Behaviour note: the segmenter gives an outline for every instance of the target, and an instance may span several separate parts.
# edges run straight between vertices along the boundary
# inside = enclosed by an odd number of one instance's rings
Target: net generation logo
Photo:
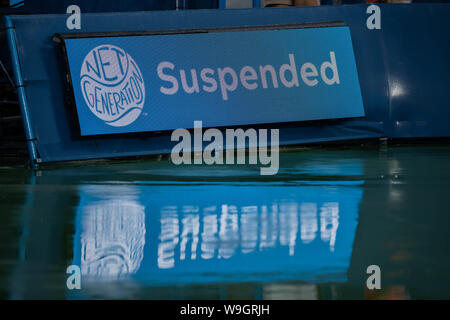
[[[113,45],[106,44],[95,47],[87,54],[82,64],[80,75],[80,84],[82,93],[85,101],[92,113],[107,124],[116,127],[121,127],[126,126],[134,122],[141,114],[145,101],[145,89],[144,80],[141,71],[132,57],[122,49]]]

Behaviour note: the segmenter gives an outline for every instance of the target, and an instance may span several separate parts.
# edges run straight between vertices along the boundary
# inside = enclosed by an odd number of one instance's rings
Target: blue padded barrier
[[[366,5],[355,5],[232,10],[193,10],[146,12],[129,12],[98,14],[83,14],[81,32],[108,32],[244,26],[314,22],[343,21],[350,26],[366,117],[354,120],[338,120],[284,125],[280,131],[280,143],[284,145],[386,137],[399,138],[450,137],[450,93],[448,89],[450,66],[450,44],[447,39],[447,32],[450,28],[450,4],[413,4],[409,5],[380,5],[382,13],[382,30],[367,30],[366,25]],[[171,150],[170,133],[135,136],[80,138],[74,133],[74,120],[67,110],[64,101],[64,68],[58,61],[58,49],[51,39],[55,33],[68,33],[66,26],[66,15],[25,15],[11,17],[16,37],[22,76],[29,107],[32,130],[36,138],[36,147],[42,162],[130,156],[167,153]]]

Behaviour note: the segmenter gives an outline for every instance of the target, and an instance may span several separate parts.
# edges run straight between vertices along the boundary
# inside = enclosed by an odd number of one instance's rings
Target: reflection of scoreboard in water
[[[299,181],[294,183],[217,183],[176,185],[168,183],[120,186],[109,186],[106,193],[100,190],[101,186],[91,185],[79,187],[80,203],[77,215],[76,235],[74,243],[74,264],[80,265],[85,281],[94,281],[132,277],[140,281],[153,284],[258,281],[290,280],[323,281],[346,281],[357,223],[358,207],[362,197],[361,181]],[[360,175],[361,171],[349,174]]]

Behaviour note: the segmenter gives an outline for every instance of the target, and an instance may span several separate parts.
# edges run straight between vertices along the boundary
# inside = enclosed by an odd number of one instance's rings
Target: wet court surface
[[[450,145],[421,146],[379,147],[289,150],[281,153],[279,175],[261,178],[258,166],[175,166],[166,160],[156,160],[57,167],[35,172],[18,167],[0,167],[0,298],[48,298],[63,299],[96,298],[172,299],[361,299],[365,298],[430,299],[450,298]],[[66,286],[66,267],[77,264],[82,270],[82,289],[69,291]],[[365,287],[370,264],[381,268],[381,291],[368,291]]]

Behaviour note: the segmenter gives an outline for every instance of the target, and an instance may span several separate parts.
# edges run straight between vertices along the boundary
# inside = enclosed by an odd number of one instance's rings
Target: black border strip
[[[60,39],[89,38],[137,36],[160,35],[186,34],[199,33],[210,33],[229,32],[252,31],[277,30],[294,29],[319,28],[336,27],[349,26],[343,21],[331,21],[329,22],[305,23],[283,24],[274,24],[266,25],[248,26],[226,27],[197,28],[185,29],[172,29],[134,31],[112,32],[97,32],[75,33],[56,33],[53,38],[53,41],[59,43]]]

